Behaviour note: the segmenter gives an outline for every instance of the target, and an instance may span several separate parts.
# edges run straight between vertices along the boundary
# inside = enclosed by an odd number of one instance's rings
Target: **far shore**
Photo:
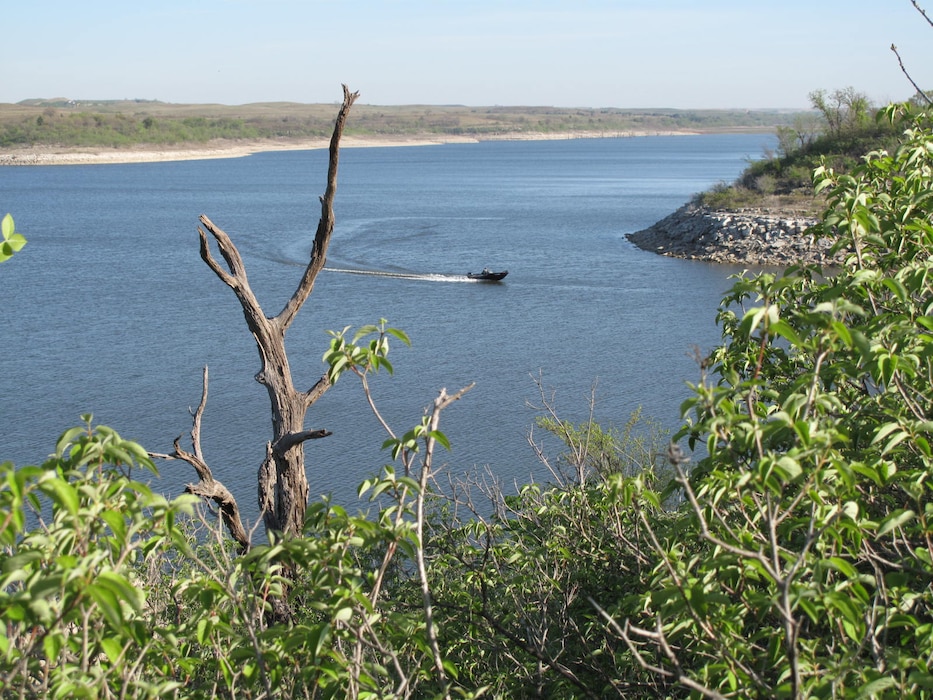
[[[0,166],[116,164],[235,158],[262,152],[322,149],[329,147],[329,139],[291,141],[263,140],[245,142],[235,141],[218,141],[205,144],[184,144],[177,147],[165,146],[143,146],[128,148],[59,148],[46,146],[0,151]],[[698,131],[611,132],[515,133],[475,136],[428,135],[407,137],[399,136],[344,136],[341,140],[341,148],[422,146],[458,143],[477,143],[481,141],[558,140],[684,135],[696,135]]]

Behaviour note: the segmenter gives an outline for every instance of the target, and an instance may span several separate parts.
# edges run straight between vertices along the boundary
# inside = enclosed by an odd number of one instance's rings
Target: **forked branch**
[[[214,502],[219,508],[222,520],[233,538],[244,551],[249,549],[250,545],[249,537],[243,525],[235,497],[221,482],[213,478],[212,471],[204,458],[200,442],[201,423],[208,396],[208,369],[206,365],[203,371],[201,400],[197,408],[192,414],[192,426],[190,434],[192,451],[187,451],[180,446],[181,435],[174,440],[174,452],[168,454],[150,453],[150,457],[170,460],[177,459],[189,463],[195,470],[199,478],[199,482],[186,484],[186,492]]]

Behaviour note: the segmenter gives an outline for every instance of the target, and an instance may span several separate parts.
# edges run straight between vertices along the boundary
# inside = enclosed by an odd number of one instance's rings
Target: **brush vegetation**
[[[328,138],[332,127],[334,104],[259,103],[236,106],[212,104],[190,105],[141,100],[109,101],[51,100],[27,100],[16,104],[0,104],[0,148],[22,148],[34,146],[127,148],[132,146],[201,144],[216,140],[294,140]],[[364,136],[459,136],[494,137],[502,134],[591,132],[614,136],[635,132],[769,130],[793,123],[796,113],[788,111],[642,109],[568,109],[551,107],[386,106],[358,104],[344,134]]]
[[[791,124],[777,126],[778,147],[762,159],[751,163],[734,183],[720,183],[696,197],[696,202],[716,210],[760,209],[802,215],[817,216],[826,206],[826,197],[813,191],[812,172],[823,165],[831,167],[837,172],[848,172],[858,165],[865,154],[880,149],[889,151],[896,148],[900,132],[899,126],[884,119],[866,96],[851,87],[829,92],[820,89],[809,94],[814,111],[796,115]]]

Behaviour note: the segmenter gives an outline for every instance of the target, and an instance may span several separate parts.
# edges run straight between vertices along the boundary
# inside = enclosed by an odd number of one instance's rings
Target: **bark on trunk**
[[[358,96],[343,85],[344,98],[330,143],[327,183],[324,195],[320,198],[321,212],[309,262],[295,291],[282,310],[275,317],[266,316],[250,287],[242,258],[229,236],[204,215],[199,218],[203,228],[199,227],[201,257],[220,279],[234,291],[241,305],[247,325],[255,340],[262,365],[255,379],[267,388],[272,410],[272,439],[267,443],[266,456],[259,470],[258,481],[259,503],[268,532],[295,535],[301,532],[307,506],[308,486],[303,442],[331,435],[326,429],[306,430],[304,424],[307,410],[330,386],[325,374],[308,390],[295,389],[285,347],[285,334],[303,304],[311,293],[317,276],[325,265],[327,250],[334,227],[333,203],[336,190],[340,140],[350,109]],[[223,260],[219,261],[212,252],[212,239]]]

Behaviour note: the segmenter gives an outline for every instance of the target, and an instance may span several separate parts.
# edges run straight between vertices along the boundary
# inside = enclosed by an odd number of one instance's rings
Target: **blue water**
[[[287,338],[296,383],[310,387],[322,373],[328,331],[385,320],[409,333],[414,347],[391,350],[396,376],[375,381],[375,399],[399,434],[414,425],[442,386],[452,392],[474,381],[477,386],[444,414],[441,425],[454,448],[441,459],[453,475],[486,467],[507,485],[548,477],[526,441],[541,399],[534,379],[540,376],[563,417],[584,421],[595,384],[597,420],[622,425],[637,406],[666,426],[676,427],[689,382],[699,376],[691,348],[707,350],[719,340],[714,311],[736,268],[665,258],[635,249],[624,235],[647,227],[711,184],[731,180],[773,143],[773,136],[748,134],[468,144],[421,147],[343,149],[337,198],[337,224],[325,270]],[[0,268],[3,362],[0,378],[0,459],[33,464],[51,452],[55,438],[87,412],[153,451],[169,452],[174,438],[190,430],[189,408],[199,403],[202,366],[210,366],[210,393],[203,428],[203,450],[216,475],[232,489],[249,517],[255,517],[255,478],[270,430],[266,391],[253,380],[259,360],[235,297],[198,258],[197,216],[203,212],[231,235],[243,254],[254,290],[270,316],[279,312],[301,275],[318,218],[327,162],[323,150],[258,154],[247,158],[150,164],[0,168],[0,209],[11,212],[29,245]],[[333,436],[307,444],[311,494],[331,493],[338,502],[353,504],[357,484],[387,460],[377,422],[367,413],[360,389],[347,376],[311,409],[306,427],[331,429]],[[176,494],[196,475],[185,463],[161,463],[161,490]],[[464,274],[485,267],[510,270],[502,284],[466,282]]]

